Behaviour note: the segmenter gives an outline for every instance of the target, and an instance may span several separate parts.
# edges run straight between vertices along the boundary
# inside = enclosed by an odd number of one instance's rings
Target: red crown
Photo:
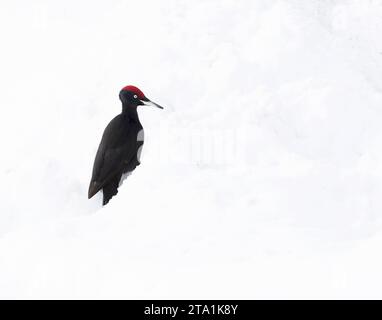
[[[145,96],[143,92],[138,88],[134,86],[130,85],[123,87],[122,90],[134,92],[140,99],[145,98]]]

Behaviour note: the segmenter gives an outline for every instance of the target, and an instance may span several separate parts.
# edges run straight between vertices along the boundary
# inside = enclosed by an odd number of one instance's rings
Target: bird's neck
[[[126,117],[132,120],[139,121],[137,110],[137,106],[135,106],[123,104],[122,107],[122,114]]]

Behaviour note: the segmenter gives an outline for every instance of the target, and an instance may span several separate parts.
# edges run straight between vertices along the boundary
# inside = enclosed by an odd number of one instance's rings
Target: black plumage
[[[107,204],[112,197],[118,193],[118,189],[123,175],[133,171],[140,163],[139,158],[144,139],[143,128],[138,118],[137,107],[140,105],[153,105],[162,108],[162,107],[152,102],[137,88],[133,86],[127,86],[122,89],[119,96],[122,102],[122,113],[112,119],[105,129],[95,158],[92,175],[89,187],[88,194],[89,199],[102,189],[103,193],[103,205]]]

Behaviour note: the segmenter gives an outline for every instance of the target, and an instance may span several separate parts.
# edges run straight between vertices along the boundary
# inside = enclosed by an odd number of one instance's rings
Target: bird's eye
[[[134,98],[137,99],[137,95],[134,95]]]

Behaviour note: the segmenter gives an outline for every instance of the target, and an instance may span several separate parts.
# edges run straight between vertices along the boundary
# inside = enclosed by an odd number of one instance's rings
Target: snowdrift
[[[245,298],[381,298],[382,193],[382,37],[382,3],[378,1],[275,1],[231,0],[187,1],[179,0],[155,1],[23,1],[3,1],[0,5],[2,115],[0,128],[2,136],[0,226],[0,298]],[[101,196],[87,200],[87,189],[94,157],[103,129],[111,118],[120,111],[119,89],[128,84],[138,85],[147,96],[165,107],[164,111],[142,107],[139,112],[146,133],[141,165],[124,183],[108,206],[101,208]]]

